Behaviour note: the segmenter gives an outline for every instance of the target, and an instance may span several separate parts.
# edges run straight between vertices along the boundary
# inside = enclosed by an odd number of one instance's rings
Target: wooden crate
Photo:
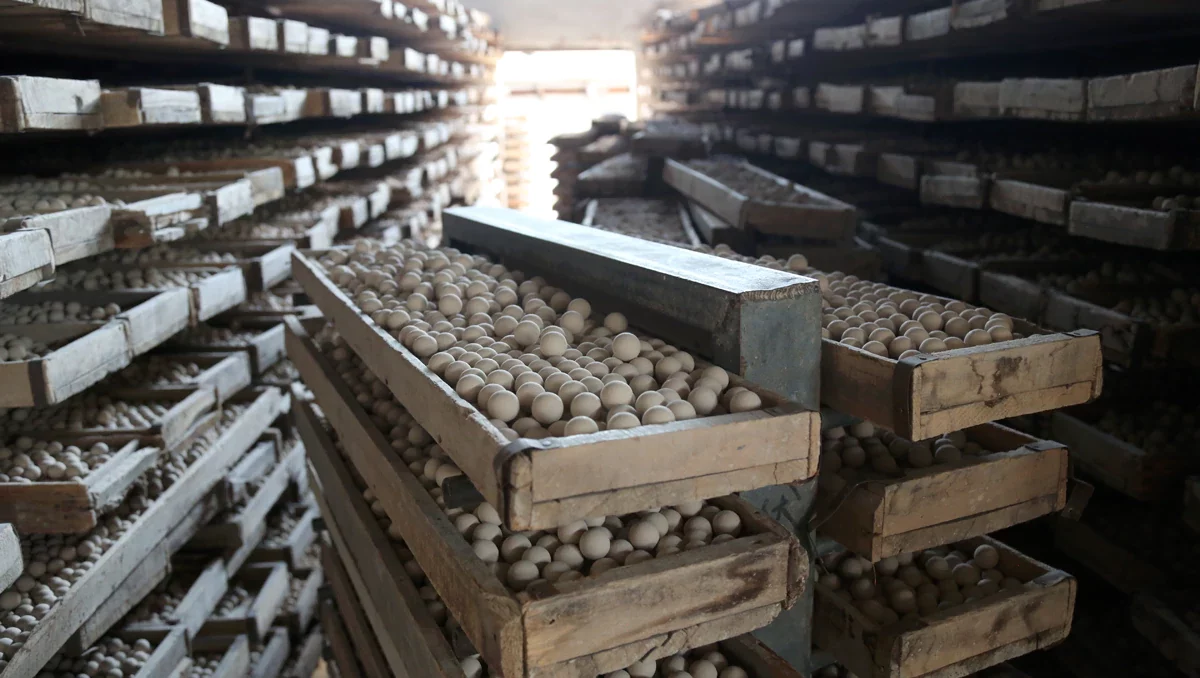
[[[374,325],[332,284],[316,264],[298,254],[295,264],[298,280],[368,366],[395,388],[396,397],[447,449],[486,499],[497,507],[508,526],[521,530],[556,526],[589,515],[619,514],[809,478],[816,474],[819,417],[764,391],[755,389],[771,407],[764,411],[727,415],[640,429],[637,436],[619,435],[609,432],[513,445],[483,416],[386,332]],[[289,318],[288,355],[325,407],[335,407],[338,400],[354,400],[296,321]],[[652,461],[644,454],[648,446],[656,450]],[[678,455],[688,463],[668,461]],[[734,375],[730,383],[745,383]],[[602,466],[588,463],[603,458]]]
[[[249,562],[270,562],[281,561],[287,563],[290,570],[294,572],[301,570],[311,565],[307,560],[306,553],[317,537],[314,521],[319,515],[318,509],[314,506],[310,506],[306,512],[286,538],[286,545],[282,547],[270,547],[262,544],[251,554]]]
[[[1017,318],[1013,329],[1027,335],[1023,339],[893,360],[828,339],[823,340],[821,365],[823,405],[872,422],[906,438],[918,441],[983,423],[1089,402],[1099,396],[1102,383],[1102,360],[1098,333],[1084,329],[1065,333],[1050,333]]]
[[[1005,78],[1000,85],[999,102],[1002,115],[1019,118],[1078,122],[1086,119],[1088,83],[1086,79],[1075,78],[1057,79],[1031,78]]]
[[[61,131],[98,130],[103,124],[100,86],[97,80],[77,80],[23,76],[0,76],[0,133],[17,133],[39,131]]]
[[[101,515],[121,502],[138,478],[157,461],[161,451],[153,447],[143,447],[135,440],[122,444],[109,461],[82,478],[82,482],[66,481],[41,481],[30,483],[0,483],[0,521],[6,522],[24,533],[73,534],[83,533],[95,527],[99,523]]]
[[[362,113],[362,99],[358,90],[327,88],[309,89],[304,110],[304,117],[327,117],[348,118]]]
[[[890,117],[919,122],[932,122],[948,117],[951,95],[939,88],[925,93],[910,91],[904,86],[869,86],[867,92],[867,111],[873,115]]]
[[[668,160],[662,176],[666,182],[734,227],[763,233],[832,240],[842,240],[853,235],[857,222],[857,214],[853,206],[843,203],[818,192],[769,173],[748,164],[744,167],[784,186],[791,186],[802,199],[800,203],[782,203],[763,201],[743,195],[684,164]]]
[[[21,276],[10,280],[15,273],[32,271],[39,266],[51,266],[47,273],[53,273],[53,267],[112,250],[116,245],[112,220],[113,208],[109,204],[70,209],[48,214],[14,217],[0,223],[0,230],[10,232],[3,236],[5,244],[1,254],[0,295],[7,296],[18,290],[11,286],[21,283]],[[32,235],[49,237],[49,247],[45,246],[44,241],[30,247],[26,242]]]
[[[725,639],[766,625],[799,594],[807,574],[807,559],[792,536],[735,497],[716,500],[719,506],[738,512],[746,525],[757,526],[757,535],[624,568],[605,575],[559,586],[536,599],[511,593],[473,553],[465,540],[448,531],[453,525],[408,469],[393,466],[390,470],[366,473],[400,531],[448,607],[492,669],[514,676],[590,676],[618,669],[644,658],[659,658],[689,647]],[[315,472],[318,500],[328,506],[355,559],[370,573],[408,579],[401,566],[388,560],[387,546],[372,546],[372,541],[384,538],[344,463],[317,420],[311,405],[297,405],[299,424]],[[378,442],[364,448],[344,437],[353,432],[343,427],[338,430],[358,469],[379,469],[392,463]],[[371,584],[371,592],[382,596],[381,584]],[[746,587],[747,576],[759,583]],[[389,611],[404,603],[388,603]],[[389,595],[402,596],[394,586]],[[577,632],[585,624],[589,634]]]
[[[815,107],[832,113],[849,114],[859,114],[864,112],[866,99],[866,87],[861,85],[851,85],[845,86],[826,83],[820,83],[816,88],[814,97]]]
[[[172,676],[183,667],[189,664],[187,641],[181,630],[168,634],[160,640],[154,642],[154,647],[140,669],[134,674],[127,678],[159,678],[165,676]]]
[[[1152,594],[1142,593],[1133,596],[1131,606],[1131,614],[1133,626],[1185,675],[1191,678],[1200,677],[1200,634],[1158,597]]]
[[[142,560],[159,548],[178,526],[189,519],[189,514],[206,496],[262,430],[265,411],[278,407],[280,393],[273,390],[262,394],[251,409],[225,431],[202,462],[191,465],[178,480],[145,512],[119,541],[107,550],[88,572],[76,582],[32,631],[21,650],[10,656],[5,678],[34,678],[50,659],[88,618],[98,610]]]
[[[266,532],[265,518],[281,499],[291,483],[294,463],[287,459],[276,464],[251,497],[246,497],[241,507],[232,513],[227,512],[200,530],[190,544],[193,548],[236,550],[247,544],[252,544],[251,551]],[[304,455],[298,447],[294,452],[297,460]]]
[[[998,424],[985,424],[967,430],[968,437],[999,453],[978,457],[965,457],[958,463],[908,471],[903,478],[891,478],[859,473],[852,480],[834,472],[821,475],[817,503],[826,517],[817,519],[819,532],[871,561],[983,535],[1060,510],[1065,506],[1068,471],[1068,449],[1059,443],[1039,440]]]
[[[198,638],[192,642],[191,653],[194,658],[200,655],[215,655],[221,658],[215,670],[210,674],[206,674],[210,678],[243,678],[249,676],[251,665],[251,657],[250,640],[244,634],[230,637]]]
[[[201,83],[193,88],[189,87],[185,89],[193,89],[199,94],[202,114],[202,122],[207,125],[226,125],[231,124],[244,125],[247,121],[245,95],[245,89],[241,87],[206,83]]]
[[[13,525],[6,523],[0,523],[0,589],[7,590],[24,572],[25,566],[18,536]]]
[[[979,303],[979,280],[982,262],[961,257],[956,254],[935,249],[925,249],[921,256],[921,280],[934,289],[955,298],[971,303]]]
[[[325,582],[323,571],[319,566],[303,571],[293,571],[293,577],[299,578],[303,576],[303,582],[301,590],[293,607],[284,607],[280,620],[292,637],[298,640],[303,638],[316,618],[319,593]]]
[[[196,637],[223,637],[245,635],[252,643],[259,643],[266,639],[269,631],[280,611],[288,592],[289,574],[285,563],[263,563],[246,566],[231,579],[230,585],[239,584],[246,588],[252,595],[251,599],[228,615],[208,617]]]
[[[174,384],[157,385],[149,384],[128,384],[140,390],[168,392],[191,389],[212,389],[219,404],[226,402],[251,384],[252,379],[248,356],[243,354],[205,353],[191,353],[189,354],[160,354],[153,357],[174,362],[193,363],[205,369],[198,375],[185,382]]]
[[[165,35],[187,45],[209,48],[214,44],[228,47],[230,41],[229,19],[227,10],[223,7],[207,0],[163,0],[162,4]]]
[[[952,110],[954,118],[965,119],[991,119],[1003,117],[1000,102],[1001,82],[956,82],[953,87],[953,97]]]
[[[1190,118],[1196,116],[1197,90],[1197,65],[1189,65],[1108,77],[1090,78],[1087,84],[1087,120],[1092,121],[1137,121]]]
[[[129,365],[133,358],[152,349],[186,326],[189,307],[187,290],[178,289],[159,292],[89,292],[79,291],[31,292],[16,300],[34,303],[61,300],[102,306],[108,303],[117,303],[126,310],[104,323],[61,323],[0,327],[0,331],[8,331],[51,343],[64,343],[41,358],[0,363],[0,381],[7,385],[0,394],[0,407],[48,406],[59,403],[97,383],[106,376]]]
[[[114,631],[117,636],[129,640],[144,638],[156,642],[170,635],[177,630],[182,632],[188,643],[192,642],[228,589],[228,583],[224,564],[219,561],[214,561],[202,570],[190,571],[177,571],[171,574],[171,580],[182,579],[188,586],[187,592],[174,611],[172,623],[136,622],[125,624]]]
[[[831,652],[837,661],[859,676],[874,678],[933,675],[938,676],[966,675],[1062,641],[1070,631],[1076,595],[1076,580],[1066,573],[1046,566],[986,536],[962,541],[970,550],[985,542],[1000,550],[1002,570],[1028,582],[1024,587],[923,616],[911,622],[881,627],[825,585],[815,584],[814,645]]]
[[[258,51],[275,52],[280,51],[279,30],[275,19],[250,16],[243,17],[229,17],[230,45],[231,50],[248,51]]]
[[[1165,574],[1124,548],[1113,543],[1086,523],[1060,515],[1054,522],[1054,548],[1083,565],[1116,589],[1126,594],[1157,589],[1166,582]]]

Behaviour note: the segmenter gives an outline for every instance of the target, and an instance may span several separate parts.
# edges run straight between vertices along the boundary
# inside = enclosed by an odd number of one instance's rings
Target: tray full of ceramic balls
[[[370,369],[385,380],[416,419],[427,426],[488,500],[524,527],[552,527],[595,512],[597,492],[608,496],[603,505],[620,513],[705,498],[703,488],[722,476],[722,489],[740,491],[815,476],[817,415],[634,326],[617,310],[601,310],[538,277],[452,249],[430,249],[407,240],[389,247],[361,240],[354,249],[297,254],[292,267],[309,296],[339,330],[349,350],[366,357]],[[291,356],[310,387],[323,376],[315,364],[302,365]],[[662,486],[651,503],[645,489],[653,483]],[[703,476],[705,483],[680,482]]]
[[[926,674],[943,670],[974,672],[1067,637],[1073,616],[1077,580],[1066,573],[1049,567],[989,537],[976,537],[916,552],[907,552],[873,563],[849,552],[832,553],[819,560],[813,623],[815,646],[831,651],[835,659],[857,675],[879,678]],[[988,628],[990,633],[973,634],[963,642],[963,628]]]

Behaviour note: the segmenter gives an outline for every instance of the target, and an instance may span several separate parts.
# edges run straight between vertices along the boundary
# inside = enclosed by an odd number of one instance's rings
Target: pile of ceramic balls
[[[946,301],[931,295],[924,295],[878,283],[873,283],[836,272],[815,276],[828,282],[828,288],[824,290],[823,337],[884,357],[896,359],[1023,338],[1023,334],[1013,331],[1013,321],[1009,316],[969,305],[960,301]]]
[[[790,184],[781,184],[746,168],[742,163],[726,161],[697,160],[688,163],[689,167],[726,185],[741,194],[756,200],[778,202],[803,202],[807,200],[806,196],[795,191]]]
[[[749,678],[749,672],[734,663],[715,645],[706,645],[656,661],[652,660],[641,661],[624,669],[605,674],[602,678]]]
[[[477,405],[509,439],[576,435],[759,409],[764,405],[758,393],[732,384],[726,370],[701,364],[693,356],[659,340],[630,332],[625,317],[618,313],[593,317],[590,304],[536,278],[525,280],[520,273],[452,249],[428,250],[407,240],[386,249],[368,241],[359,241],[356,252],[332,251],[320,260],[330,275],[380,327],[387,329],[467,400]]]
[[[192,664],[186,678],[211,678],[216,672],[224,657],[224,653],[205,653],[201,654],[193,654],[192,659]]]
[[[19,194],[10,194],[0,193],[0,219],[28,215],[50,214],[74,208],[103,205],[107,203],[103,197],[98,196],[87,193],[76,194],[72,193],[47,193],[23,192]]]
[[[125,623],[138,623],[164,625],[179,623],[175,614],[176,610],[188,593],[193,582],[180,576],[173,576],[144,598],[125,618]]]
[[[140,515],[128,500],[102,518],[99,525],[84,535],[28,535],[22,537],[21,544],[26,570],[12,586],[0,594],[0,672],[14,654],[19,651],[34,628],[67,593],[134,524]]]
[[[992,454],[978,443],[970,440],[965,432],[958,431],[930,440],[914,442],[899,437],[887,430],[878,429],[868,422],[859,422],[848,429],[837,427],[824,431],[822,437],[821,474],[831,474],[846,471],[847,475],[868,466],[877,473],[892,476],[902,476],[910,469],[921,469],[936,465],[957,463],[964,457],[975,457]]]
[[[290,503],[271,513],[266,517],[267,529],[261,543],[263,547],[276,549],[288,546],[288,541],[292,532],[300,523],[301,518],[306,515],[309,508],[308,504],[298,503]]]
[[[37,359],[47,355],[52,350],[46,344],[24,336],[3,332],[0,336],[0,363],[7,362],[18,362]]]
[[[673,200],[630,198],[606,198],[598,200],[594,223],[597,228],[650,240],[687,244],[688,240],[684,231],[678,203]]]
[[[112,380],[125,385],[143,387],[184,385],[192,383],[204,372],[205,368],[194,362],[184,359],[167,356],[151,356],[133,363],[133,364],[119,372]]]
[[[238,262],[234,253],[200,249],[192,247],[182,247],[175,244],[161,244],[143,249],[118,250],[93,258],[96,263],[138,266],[160,263],[217,264],[225,263],[230,264]]]
[[[1134,410],[1122,407],[1109,407],[1095,424],[1101,430],[1143,450],[1148,454],[1173,454],[1179,451],[1192,449],[1200,438],[1200,431],[1197,427],[1198,418],[1194,408],[1188,408],[1176,402],[1156,401],[1149,408]]]
[[[131,678],[141,670],[154,651],[154,646],[149,640],[139,639],[130,643],[118,638],[105,638],[75,658],[56,654],[37,675],[37,678],[79,678],[83,676],[110,678]]]
[[[117,430],[137,430],[149,428],[158,422],[175,403],[163,400],[129,401],[117,400],[110,396],[88,392],[53,407],[12,409],[0,412],[0,430],[11,432],[23,430],[41,430],[74,431],[94,429]]]
[[[180,334],[173,340],[178,344],[210,347],[227,346],[243,346],[247,345],[262,332],[258,331],[226,328],[201,324]]]
[[[36,481],[57,482],[81,479],[110,460],[114,451],[104,442],[95,443],[85,449],[72,445],[65,445],[61,442],[36,440],[22,435],[0,449],[0,482],[31,483]]]
[[[68,271],[60,271],[54,280],[46,284],[47,290],[61,290],[68,289],[92,291],[97,290],[162,290],[193,285],[215,274],[215,270],[181,268],[177,269],[157,268],[133,268],[122,270],[106,270],[99,268]]]
[[[818,583],[854,605],[874,623],[885,626],[994,595],[1002,590],[1021,589],[1026,583],[1000,570],[1001,557],[998,549],[988,544],[982,544],[972,548],[964,546],[942,547],[886,558],[872,566],[871,561],[846,553],[824,562]]]
[[[1175,288],[1167,296],[1132,296],[1124,298],[1111,308],[1125,315],[1160,326],[1182,324],[1195,324],[1200,321],[1200,289],[1193,288]]]
[[[32,303],[0,303],[0,325],[12,325],[104,321],[115,316],[121,312],[121,307],[115,303],[92,307],[73,301],[45,301]]]

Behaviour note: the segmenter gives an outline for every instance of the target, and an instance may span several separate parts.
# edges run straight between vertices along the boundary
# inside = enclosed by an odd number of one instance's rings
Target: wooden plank
[[[325,601],[322,605],[321,625],[331,651],[332,665],[338,678],[361,678],[365,675],[362,671],[357,659],[346,629],[335,604],[331,601]]]
[[[188,641],[192,641],[227,591],[228,582],[224,564],[217,559],[198,572],[175,572],[172,578],[183,578],[188,584],[187,592],[171,614],[169,623],[143,622],[127,623],[116,631],[117,635],[127,639],[164,637],[176,629],[181,630]]]
[[[281,678],[311,678],[320,661],[325,642],[320,626],[316,626],[304,639],[294,654],[292,659],[291,670],[282,674]]]
[[[1004,591],[982,599],[921,616],[911,622],[880,627],[826,586],[818,583],[814,620],[814,640],[818,647],[831,651],[836,659],[856,674],[876,678],[931,675],[966,675],[1026,653],[1058,643],[1069,633],[1074,609],[1076,582],[1069,574],[1049,568],[988,537],[963,541],[971,549],[984,542],[1001,550],[1001,571],[1022,571],[1017,576],[1028,583],[1020,589]]]
[[[927,169],[926,173],[921,176],[919,193],[922,204],[981,210],[987,206],[988,192],[990,185],[988,177],[976,177],[943,175],[936,174]]]
[[[817,430],[816,417],[768,397],[763,401],[777,403],[766,414],[732,415],[676,423],[651,431],[616,431],[512,446],[485,418],[392,337],[361,314],[313,263],[298,254],[293,266],[298,280],[370,367],[392,385],[396,396],[454,455],[455,461],[512,526],[556,525],[572,518],[554,504],[574,496],[582,503],[568,508],[590,516],[625,512],[708,497],[695,495],[733,485],[745,490],[746,481],[763,482],[767,476],[734,477],[731,472],[762,466],[773,467],[771,484],[810,477],[816,470],[813,456],[804,451],[815,446]],[[331,373],[303,343],[303,329],[294,324],[289,333],[289,356],[310,379]],[[654,440],[664,459],[688,457],[690,477],[680,475],[681,465],[654,467],[677,469],[654,474],[650,482],[663,484],[656,492],[647,492],[644,446]],[[611,455],[641,468],[637,475],[596,469],[597,476],[563,476],[561,468],[593,468],[596,455]],[[760,439],[764,457],[742,459],[749,439]],[[743,447],[736,455],[722,454],[724,442],[736,438]],[[700,478],[710,481],[724,477],[725,483],[696,484]]]
[[[230,584],[239,584],[252,594],[251,599],[227,615],[209,617],[202,625],[196,635],[200,637],[227,637],[242,634],[256,644],[266,639],[271,626],[279,614],[289,589],[289,575],[285,563],[265,563],[245,567],[234,577]]]
[[[341,618],[363,668],[364,675],[374,678],[388,678],[392,675],[379,644],[372,631],[362,604],[334,547],[323,545],[321,561],[324,570],[329,573],[329,581]]]
[[[245,90],[239,87],[206,83],[202,83],[195,88],[201,98],[202,122],[209,125],[226,124],[245,124],[247,120],[245,100]]]
[[[455,536],[454,527],[417,480],[388,450],[381,434],[360,411],[354,417],[342,412],[330,415],[361,475],[367,480],[446,603],[490,665],[516,667],[545,665],[576,662],[579,656],[596,655],[683,628],[703,628],[707,622],[722,630],[732,617],[759,610],[789,604],[792,587],[808,561],[794,556],[798,549],[781,531],[743,537],[727,544],[679,554],[615,571],[601,578],[558,586],[559,593],[539,600],[522,601],[504,587],[484,565],[469,553],[470,545]],[[614,623],[603,637],[562,639],[563,628],[580,628],[576,615],[600,615],[641,615],[639,624]],[[300,409],[300,425],[310,457],[316,460],[317,425],[306,407]],[[719,506],[737,511],[747,524],[771,524],[742,502],[733,498],[717,500]],[[656,594],[648,610],[647,587],[680,589],[675,607]],[[743,579],[729,577],[729,572],[766,568],[748,589]],[[348,497],[357,492],[350,477],[345,472],[342,491]],[[326,498],[336,490],[327,472],[322,476]],[[689,582],[707,580],[707,591],[693,590]],[[615,670],[626,664],[601,664],[597,672]],[[664,607],[672,607],[670,614],[659,614]]]
[[[213,43],[223,46],[228,46],[230,41],[228,12],[225,8],[207,0],[163,0],[164,31],[167,36],[193,39],[202,43]]]
[[[990,454],[907,473],[901,478],[880,478],[865,474],[847,478],[841,474],[822,475],[817,504],[830,514],[818,519],[820,532],[872,561],[978,536],[1034,518],[1065,507],[1068,460],[1067,448],[1057,443],[1041,441],[996,424],[986,424],[967,430],[968,437],[981,443]]]
[[[16,232],[0,234],[0,299],[5,298],[24,290],[52,277],[55,269],[55,257],[49,232],[45,230],[21,230]]]
[[[1000,84],[1000,108],[1003,115],[1011,117],[1045,120],[1082,121],[1086,119],[1087,107],[1087,79],[1006,78]]]
[[[229,17],[230,43],[230,48],[235,50],[276,52],[280,51],[279,30],[275,19],[247,16],[246,17]]]
[[[0,133],[18,133],[39,131],[88,130],[98,130],[103,124],[100,86],[97,80],[79,80],[25,76],[0,76]]]
[[[1071,196],[1071,186],[1078,175],[1071,176],[1060,173],[1026,173],[1011,175],[997,175],[990,184],[988,202],[992,209],[1026,219],[1057,226],[1067,226]]]
[[[269,639],[261,651],[258,660],[250,668],[249,678],[278,678],[288,659],[291,651],[291,646],[288,634],[285,630],[278,628],[272,630]]]
[[[25,566],[18,536],[13,526],[6,523],[0,523],[0,590],[7,590],[25,570]]]
[[[847,114],[859,114],[864,112],[866,99],[866,87],[859,85],[844,86],[825,83],[820,83],[816,89],[814,97],[816,108],[834,113]]]
[[[320,591],[325,582],[323,571],[320,567],[313,567],[304,578],[299,592],[293,605],[289,607],[285,605],[283,619],[292,638],[301,639],[305,635],[316,617]],[[293,577],[302,577],[302,572],[293,570]]]
[[[353,482],[329,440],[308,405],[299,405],[296,409],[300,431],[310,455],[309,474],[314,493],[335,544],[357,591],[362,592],[363,605],[391,668],[397,675],[456,676],[461,670],[440,627],[432,620],[390,540],[382,531],[362,499],[351,495],[345,488]],[[379,614],[379,609],[388,610],[389,614]]]
[[[195,91],[134,87],[115,90],[105,90],[101,97],[102,116],[105,128],[137,127],[144,126],[200,124],[203,118],[200,94]]]
[[[952,109],[954,117],[966,119],[989,119],[1002,117],[1000,98],[1001,82],[958,82],[954,84]]]
[[[1070,234],[1121,244],[1158,250],[1193,249],[1200,248],[1200,239],[1197,235],[1197,220],[1191,211],[1162,211],[1139,207],[1076,199],[1071,202],[1068,229]]]

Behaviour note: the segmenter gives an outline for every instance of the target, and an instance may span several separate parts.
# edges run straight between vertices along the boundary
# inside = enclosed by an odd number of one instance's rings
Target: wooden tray
[[[248,676],[251,668],[250,641],[244,634],[232,637],[195,638],[192,643],[192,656],[203,654],[218,654],[222,657],[216,669],[207,678],[244,678]]]
[[[228,583],[224,564],[218,560],[212,562],[202,570],[189,572],[174,572],[171,578],[182,578],[189,583],[188,590],[174,612],[175,623],[163,624],[148,622],[136,622],[125,625],[116,630],[116,635],[127,640],[143,638],[156,642],[180,629],[189,643],[193,641],[201,628],[209,618],[228,588]]]
[[[0,394],[0,407],[48,406],[59,403],[97,383],[106,376],[129,365],[133,358],[154,348],[187,326],[189,310],[188,290],[177,289],[151,293],[137,292],[84,292],[78,291],[30,292],[22,299],[32,303],[61,300],[100,306],[114,301],[126,310],[104,323],[25,325],[14,327],[12,331],[46,341],[70,341],[41,358],[0,364],[0,381],[6,386]]]
[[[762,233],[831,240],[843,240],[853,236],[857,223],[857,213],[853,206],[843,203],[811,189],[791,182],[748,164],[743,166],[782,185],[791,187],[805,199],[800,203],[782,203],[762,201],[743,195],[684,164],[668,159],[663,172],[664,180],[692,200],[711,211],[725,222],[740,229],[757,231]]]
[[[972,440],[982,441],[987,449],[1010,451],[979,457],[964,457],[962,462],[909,471],[903,478],[887,478],[865,473],[853,483],[836,473],[823,474],[820,478],[818,504],[829,517],[817,519],[819,532],[873,562],[902,553],[916,552],[944,544],[997,531],[1062,509],[1065,505],[1068,470],[1068,449],[1059,443],[1039,440],[997,424],[981,424],[966,431]]]
[[[999,102],[1002,115],[1009,117],[1042,120],[1080,122],[1086,119],[1088,80],[1078,78],[1053,79],[1037,78],[1005,78],[1000,85]]]
[[[1087,120],[1092,121],[1135,121],[1190,118],[1196,116],[1197,90],[1197,65],[1188,65],[1115,76],[1088,79],[1087,88]]]
[[[364,676],[383,678],[393,675],[381,646],[384,641],[376,636],[366,610],[370,607],[372,616],[379,617],[376,605],[368,600],[373,598],[373,592],[361,584],[356,588],[354,580],[362,581],[362,575],[355,572],[353,581],[348,571],[351,561],[344,563],[336,548],[326,543],[321,546],[321,562],[325,571],[329,572],[329,584],[338,614],[361,665]],[[416,613],[410,610],[414,617]]]
[[[1079,197],[1071,202],[1067,233],[1114,243],[1164,251],[1200,249],[1200,210],[1183,210],[1161,211],[1133,205],[1087,200]]]
[[[45,230],[18,230],[13,232],[0,234],[0,300],[31,287],[54,276],[56,262],[54,250],[49,232]]]
[[[270,419],[264,412],[278,406],[280,392],[272,390],[262,394],[251,409],[225,431],[202,462],[191,465],[176,483],[139,517],[134,527],[106,552],[82,578],[76,582],[32,631],[20,651],[10,656],[5,678],[33,678],[81,625],[98,610],[140,562],[160,547],[175,528],[188,519],[189,514],[208,494],[261,431],[264,422]]]
[[[1067,412],[1052,413],[1051,432],[1055,438],[1063,441],[1072,451],[1072,459],[1078,468],[1097,480],[1129,497],[1144,501],[1168,501],[1176,498],[1181,479],[1193,465],[1186,451],[1175,455],[1161,453],[1153,454],[1102,431],[1088,423],[1096,408],[1083,407]]]
[[[201,373],[187,382],[161,385],[142,384],[132,385],[137,389],[147,391],[177,392],[181,390],[192,390],[211,389],[215,394],[218,404],[223,403],[251,385],[252,378],[248,356],[244,354],[206,353],[186,353],[184,354],[159,354],[159,357],[173,361],[193,363],[203,368]]]
[[[221,617],[213,616],[206,619],[196,637],[228,636],[243,635],[255,643],[263,642],[281,609],[288,593],[290,576],[285,563],[263,563],[246,566],[231,579],[230,585],[241,584],[252,594],[252,598],[229,615]]]
[[[1024,339],[893,360],[828,339],[822,340],[822,403],[838,411],[873,422],[911,440],[921,440],[979,424],[1088,402],[1099,396],[1102,384],[1102,362],[1100,340],[1097,332],[1086,330],[1028,336],[1043,330],[1017,318],[1014,329],[1027,335]]]
[[[1001,82],[956,82],[953,88],[953,101],[952,105],[953,117],[961,119],[992,119],[1002,117],[1000,102]]]
[[[1158,589],[1166,580],[1163,573],[1129,551],[1117,545],[1083,522],[1060,516],[1054,520],[1054,548],[1083,565],[1119,591],[1128,594]]]
[[[943,174],[939,172],[947,169],[946,165],[960,165],[960,163],[937,163],[929,162],[921,179],[919,192],[921,204],[981,210],[988,205],[989,178],[983,175],[957,174]]]
[[[1068,225],[1072,188],[1083,177],[1079,173],[1065,172],[1011,172],[996,174],[992,179],[988,196],[988,204],[993,210],[1037,222],[1059,226]]]
[[[1192,678],[1200,674],[1200,635],[1158,597],[1151,594],[1141,593],[1133,596],[1131,606],[1132,625],[1150,642],[1157,648],[1167,660],[1175,664],[1182,673]]]
[[[311,678],[320,661],[325,644],[325,640],[320,626],[316,626],[304,637],[303,641],[292,647],[294,651],[290,659],[294,661],[291,670],[282,673],[280,678]]]
[[[876,178],[882,183],[912,191],[919,191],[921,183],[922,165],[920,158],[912,155],[893,153],[879,153],[876,169]]]
[[[274,324],[265,329],[250,340],[247,345],[219,345],[173,343],[168,346],[171,350],[215,352],[234,352],[247,354],[250,360],[252,371],[255,376],[260,375],[279,361],[284,356],[284,325],[276,320]],[[244,319],[241,323],[246,327],[252,326]]]
[[[831,652],[839,663],[863,678],[966,675],[1064,640],[1071,629],[1077,584],[1073,577],[1034,560],[986,536],[963,541],[971,548],[986,543],[999,549],[1004,571],[1019,574],[1021,579],[1030,581],[1022,589],[1009,591],[922,617],[909,623],[900,622],[883,629],[822,583],[815,584],[814,645]]]
[[[7,76],[0,79],[0,133],[17,133],[41,131],[60,131],[97,130],[102,126],[101,91],[98,81],[24,76]]]
[[[735,636],[765,625],[798,595],[807,576],[807,561],[793,537],[733,496],[717,502],[738,512],[762,533],[713,547],[670,556],[560,587],[558,591],[533,601],[511,593],[471,551],[466,541],[449,531],[454,526],[411,473],[394,466],[390,471],[363,474],[378,482],[386,508],[447,605],[489,665],[507,675],[591,676],[621,668],[641,659],[667,656],[678,650]],[[401,567],[387,564],[382,548],[372,546],[371,540],[384,538],[341,458],[316,419],[311,405],[297,405],[299,423],[319,485],[318,498],[328,505],[356,560],[368,571],[408,578]],[[346,450],[356,457],[356,468],[375,469],[392,462],[378,443],[363,449],[343,436]],[[756,584],[747,590],[744,583],[752,570]],[[344,425],[338,431],[344,436],[353,433]],[[597,623],[611,615],[613,623]],[[588,635],[577,632],[586,623]],[[381,588],[370,584],[373,595]]]
[[[304,637],[317,615],[318,595],[325,582],[323,571],[320,567],[315,567],[306,573],[293,571],[293,577],[304,577],[301,591],[293,607],[283,609],[280,620],[292,637],[298,640]]]
[[[816,474],[819,417],[757,389],[765,403],[775,404],[770,410],[701,419],[638,430],[634,436],[613,432],[512,444],[478,412],[398,342],[363,315],[314,263],[298,255],[296,261],[297,278],[367,365],[395,388],[396,397],[444,446],[486,499],[498,508],[505,523],[518,530],[552,527],[589,515],[619,514],[809,478]],[[288,355],[325,408],[355,400],[296,320],[288,319]],[[656,449],[651,470],[645,450]],[[587,461],[605,459],[599,467]],[[730,383],[744,383],[734,374]]]
[[[925,249],[921,256],[921,280],[934,289],[955,298],[970,303],[979,303],[979,281],[981,269],[980,262],[960,257],[952,253],[934,249]]]
[[[80,534],[96,527],[102,514],[120,503],[140,476],[158,460],[161,450],[154,447],[141,447],[137,440],[126,443],[118,449],[110,460],[84,477],[82,482],[64,481],[60,482],[0,483],[0,520],[9,523],[23,533],[64,534]]]

